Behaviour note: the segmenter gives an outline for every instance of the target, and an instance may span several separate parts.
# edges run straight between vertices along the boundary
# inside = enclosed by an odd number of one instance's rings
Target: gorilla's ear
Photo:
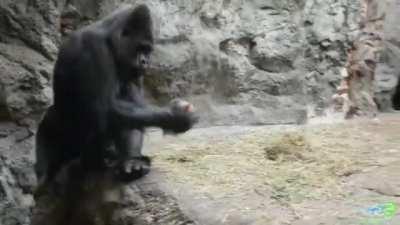
[[[127,20],[124,27],[123,34],[128,35],[133,34],[131,35],[144,34],[150,34],[151,36],[152,30],[152,23],[151,14],[149,8],[145,5],[140,5],[133,9]]]

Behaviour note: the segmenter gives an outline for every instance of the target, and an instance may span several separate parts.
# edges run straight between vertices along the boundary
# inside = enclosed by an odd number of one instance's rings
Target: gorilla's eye
[[[122,34],[123,37],[131,36],[129,35],[132,33],[130,29],[123,29]]]
[[[140,44],[139,46],[138,44],[137,51],[138,52],[140,52],[145,54],[149,54],[151,53],[153,49],[151,45],[147,44]]]

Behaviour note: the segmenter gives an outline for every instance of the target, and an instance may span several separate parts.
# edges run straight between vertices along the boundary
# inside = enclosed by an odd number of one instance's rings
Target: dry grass
[[[264,147],[265,153],[267,159],[277,161],[277,160],[282,161],[287,160],[291,161],[304,160],[306,159],[304,153],[311,150],[311,146],[307,141],[304,135],[298,133],[290,132],[292,133],[287,133],[276,135],[270,138],[268,142],[266,147]]]
[[[175,143],[165,145],[155,157],[155,163],[158,168],[166,172],[168,178],[181,183],[190,184],[202,193],[210,193],[216,198],[241,194],[244,195],[255,192],[261,195],[267,195],[282,202],[300,202],[306,199],[319,199],[340,198],[346,195],[341,188],[341,178],[352,174],[360,170],[365,165],[371,163],[370,159],[375,157],[370,154],[377,154],[371,151],[371,146],[383,142],[361,128],[353,125],[330,125],[330,127],[318,126],[318,127],[290,129],[273,134],[267,130],[250,133],[237,138],[214,139],[206,142],[186,142],[182,140]]]

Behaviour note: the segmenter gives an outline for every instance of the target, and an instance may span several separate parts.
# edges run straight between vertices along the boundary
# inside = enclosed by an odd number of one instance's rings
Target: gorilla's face
[[[152,42],[144,38],[139,36],[134,37],[127,34],[122,34],[120,41],[120,47],[119,51],[120,58],[125,65],[132,69],[136,71],[143,71],[148,68],[150,64],[151,54],[153,50],[153,46]]]
[[[138,7],[133,11],[131,13],[127,21],[120,32],[119,37],[114,44],[117,48],[117,60],[123,67],[128,69],[135,73],[141,73],[149,67],[150,63],[150,57],[153,50],[153,43],[152,22],[149,11],[147,7],[141,6],[143,7]]]
[[[140,70],[144,70],[148,68],[150,64],[150,58],[153,47],[150,43],[142,42],[143,43],[139,43],[136,47],[136,53],[133,60],[132,65],[134,68],[138,68]]]

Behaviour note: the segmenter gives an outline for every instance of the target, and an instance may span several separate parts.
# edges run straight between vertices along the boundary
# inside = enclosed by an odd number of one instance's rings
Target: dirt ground
[[[253,225],[276,225],[280,224],[303,225],[367,225],[371,224],[400,225],[400,191],[400,113],[382,114],[378,120],[357,120],[329,123],[315,123],[303,126],[264,126],[246,127],[242,126],[230,127],[199,128],[177,137],[165,136],[158,132],[150,132],[146,139],[146,153],[153,157],[155,171],[165,178],[165,188],[177,199],[182,210],[200,224]]]

